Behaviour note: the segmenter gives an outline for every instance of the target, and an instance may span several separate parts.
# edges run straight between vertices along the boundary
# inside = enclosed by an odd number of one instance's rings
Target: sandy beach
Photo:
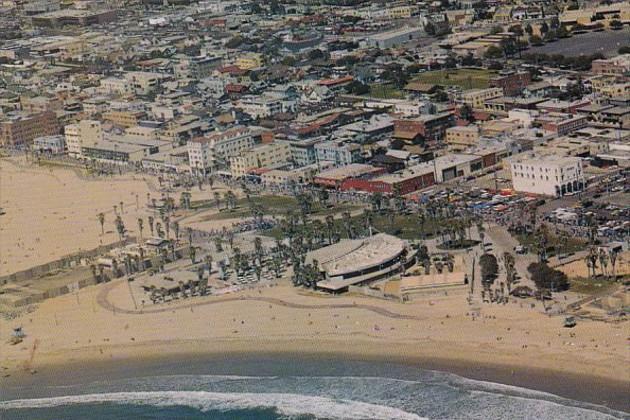
[[[1,361],[6,384],[26,383],[56,377],[60,371],[77,370],[83,375],[107,375],[125,366],[140,366],[177,361],[183,366],[190,357],[205,358],[239,354],[292,354],[392,361],[451,371],[475,378],[531,387],[624,410],[630,409],[624,396],[628,383],[627,323],[615,325],[589,321],[580,322],[574,330],[563,329],[561,317],[550,319],[535,308],[522,308],[518,303],[499,306],[485,306],[474,316],[463,295],[426,298],[406,304],[351,296],[324,298],[302,295],[288,285],[218,297],[193,298],[162,306],[146,307],[142,314],[134,310],[128,287],[124,282],[116,281],[43,302],[36,311],[14,321],[0,321]],[[10,328],[22,325],[28,337],[22,343],[14,347],[6,344]],[[604,392],[592,392],[593,385]]]
[[[30,386],[151,371],[160,366],[174,366],[173,372],[193,368],[195,361],[229,357],[324,357],[387,361],[449,371],[473,378],[523,386],[629,411],[626,395],[629,377],[628,323],[615,324],[583,320],[573,329],[562,328],[563,318],[544,315],[539,301],[516,302],[505,305],[468,305],[465,293],[425,297],[406,303],[355,296],[316,296],[292,287],[286,279],[278,287],[254,289],[219,297],[197,297],[136,309],[125,280],[119,280],[41,302],[34,311],[14,320],[0,319],[0,371],[3,387]],[[129,176],[100,180],[83,180],[70,170],[18,166],[11,162],[1,161],[1,206],[8,213],[1,218],[0,275],[47,262],[67,254],[117,240],[112,206],[124,201],[124,220],[131,234],[137,229],[136,218],[147,216],[143,204],[150,189],[146,181]],[[196,213],[182,224],[215,230],[235,220],[206,220]],[[14,346],[7,343],[13,328],[22,326],[27,336],[22,343]],[[211,199],[215,190],[193,191],[193,199]],[[105,235],[101,235],[97,212],[106,212]],[[134,296],[140,306],[146,297]],[[135,194],[139,194],[140,206],[136,209]],[[580,261],[571,269],[581,270]]]
[[[113,206],[123,202],[124,211],[122,217],[127,229],[133,234],[137,229],[137,218],[145,214],[144,204],[149,187],[139,176],[127,176],[108,179],[80,179],[73,170],[31,166],[25,167],[22,160],[18,163],[4,159],[0,163],[0,205],[7,214],[0,216],[0,275],[8,274],[51,261],[72,253],[95,248],[102,244],[113,243],[119,239],[114,224],[115,216]],[[105,214],[105,234],[101,236],[101,227],[96,215],[101,212]],[[139,205],[136,209],[136,194],[138,194]]]

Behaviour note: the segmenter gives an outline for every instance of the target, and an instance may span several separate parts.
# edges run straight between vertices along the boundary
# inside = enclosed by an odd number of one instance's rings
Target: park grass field
[[[562,250],[563,253],[577,252],[583,250],[586,246],[586,242],[580,238],[569,237],[565,249]],[[532,234],[522,234],[518,235],[515,235],[521,245],[529,248],[530,250],[535,248],[538,239]],[[561,245],[559,237],[549,233],[548,238],[547,252],[549,256],[555,255],[557,250]]]
[[[618,285],[618,283],[608,280],[593,280],[582,277],[575,277],[569,279],[570,285],[570,290],[576,293],[590,295],[598,293],[602,293],[606,291],[615,289]]]
[[[416,215],[398,214],[392,212],[391,215],[387,214],[375,214],[371,223],[375,233],[381,232],[396,235],[405,240],[412,240],[429,239],[435,237],[441,228],[445,227],[449,224],[449,219],[427,220],[422,225],[419,223]],[[348,238],[345,233],[343,221],[338,215],[343,211],[350,211],[358,208],[347,208],[343,210],[339,210],[339,205],[334,208],[337,215],[335,219],[335,231],[340,234],[342,239]],[[275,227],[262,233],[267,236],[279,239],[284,238],[280,227]],[[351,217],[354,229],[364,226],[364,220],[362,215],[357,214]],[[326,210],[320,212],[314,207],[313,215],[321,215],[334,214]]]
[[[405,96],[403,92],[394,86],[390,84],[371,84],[370,87],[370,91],[369,96],[380,99],[403,99]]]
[[[414,81],[445,86],[458,86],[465,90],[487,88],[489,80],[498,73],[494,71],[483,69],[458,69],[454,70],[439,70],[426,72],[422,73],[413,79]]]
[[[265,215],[284,216],[290,209],[298,215],[300,211],[298,201],[294,197],[280,196],[264,195],[250,197],[251,202],[260,205]],[[211,214],[203,217],[203,221],[216,220],[220,220],[252,217],[251,205],[247,198],[243,198],[236,201],[236,208],[231,211],[225,210],[225,202],[221,202],[221,210],[217,213]],[[351,211],[359,209],[360,205],[339,204],[332,207],[326,207],[315,201],[311,210],[311,214],[315,216],[325,216],[330,214],[334,215],[346,211]],[[197,206],[193,203],[193,209],[206,208],[216,208],[216,203],[212,200],[206,200]]]

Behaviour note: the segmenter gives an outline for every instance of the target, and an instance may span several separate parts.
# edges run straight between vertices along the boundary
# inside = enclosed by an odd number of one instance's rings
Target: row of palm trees
[[[597,270],[598,266],[597,264],[599,261],[599,266],[602,276],[607,279],[611,278],[616,279],[616,267],[619,251],[614,248],[610,248],[607,250],[603,248],[598,249],[594,246],[591,246],[587,255],[585,256],[584,260],[587,266],[588,272],[588,277],[592,279],[597,276]],[[608,270],[610,264],[611,271]]]

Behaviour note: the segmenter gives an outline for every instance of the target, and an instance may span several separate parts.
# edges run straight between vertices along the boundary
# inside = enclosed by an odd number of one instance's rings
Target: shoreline
[[[239,371],[238,362],[250,362],[281,359],[293,362],[331,360],[331,367],[337,361],[385,363],[450,373],[469,379],[496,383],[550,393],[565,398],[630,413],[630,401],[626,398],[630,382],[598,376],[503,362],[481,362],[472,358],[456,357],[452,353],[442,357],[436,356],[436,349],[405,343],[380,343],[356,341],[351,348],[342,342],[306,340],[275,341],[263,340],[198,340],[160,341],[136,344],[109,346],[112,353],[110,360],[98,360],[90,347],[65,351],[56,355],[42,354],[38,357],[46,359],[36,364],[37,374],[31,374],[23,370],[11,369],[11,376],[3,378],[3,394],[11,399],[32,398],[35,391],[50,386],[60,386],[134,377],[199,373],[248,375],[247,371],[243,372],[226,371],[218,372],[212,370],[212,362],[234,361],[233,369]],[[266,368],[263,363],[259,370],[264,372]]]

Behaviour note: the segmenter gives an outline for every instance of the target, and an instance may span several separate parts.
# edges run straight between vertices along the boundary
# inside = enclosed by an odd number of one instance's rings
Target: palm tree
[[[255,237],[254,240],[255,255],[258,260],[262,265],[263,250],[261,237]]]
[[[154,217],[152,216],[148,216],[148,221],[151,234],[151,236],[154,236]]]
[[[118,215],[115,222],[116,228],[119,235],[121,242],[126,231],[124,224],[120,215]]]
[[[113,258],[112,261],[112,271],[114,278],[117,278],[119,273],[118,263],[117,259]]]
[[[233,262],[233,267],[238,276],[239,274],[240,276],[242,266],[243,258],[243,256],[240,250],[241,249],[237,247],[233,249],[233,254],[232,258]]]
[[[191,207],[191,193],[187,191],[185,191],[181,193],[180,200],[180,206],[184,208],[185,209],[190,209]]]
[[[144,256],[145,258],[144,252],[145,252],[143,247],[140,247],[139,250],[139,257],[138,255],[139,263],[139,271],[143,271],[145,269]]]
[[[332,215],[327,215],[325,218],[326,229],[328,241],[329,245],[333,243],[333,235],[335,231],[335,227],[334,218]]]
[[[588,269],[588,274],[589,278],[596,277],[595,276],[596,274],[596,265],[598,257],[597,254],[595,247],[591,246],[589,249],[589,254],[585,257],[585,261]],[[592,273],[592,277],[591,277],[591,273]]]
[[[196,256],[196,249],[194,246],[190,246],[189,249],[189,254],[191,261],[192,264],[195,264]]]
[[[140,235],[140,239],[142,240],[143,232],[143,225],[144,223],[142,218],[138,218],[138,220],[137,221]]]
[[[177,240],[179,239],[180,227],[178,220],[173,223],[174,235],[175,233],[175,239]]]
[[[162,229],[162,225],[159,221],[158,223],[157,221],[155,229],[157,234],[159,238],[164,238],[164,233]]]
[[[101,212],[97,214],[98,220],[101,226],[101,231],[102,231],[101,235],[104,235],[104,231],[105,215],[103,212]]]
[[[327,189],[323,188],[319,188],[317,191],[318,196],[318,200],[321,206],[325,207],[327,202],[329,198],[329,194]]]
[[[272,268],[274,272],[274,274],[276,278],[280,278],[280,275],[282,267],[282,261],[280,256],[275,254],[272,258]]]
[[[215,236],[214,239],[215,244],[216,252],[223,252],[222,241],[221,237],[217,236]]]
[[[163,219],[166,232],[166,238],[169,239],[170,239],[170,218],[169,216],[165,216]]]
[[[123,201],[120,201],[119,206],[120,204],[121,214],[124,214],[124,205]]]
[[[348,238],[349,239],[353,239],[352,224],[351,216],[349,212],[345,211],[342,215],[343,225],[344,225],[344,229]]]
[[[205,262],[207,270],[209,275],[211,274],[213,258],[211,254],[209,253],[205,255]]]
[[[372,232],[373,220],[373,214],[371,210],[367,209],[365,209],[363,213],[363,215],[365,223],[365,228],[367,232],[367,234],[371,236]]]
[[[599,257],[600,267],[602,272],[602,276],[607,277],[608,273],[607,271],[608,263],[608,254],[604,249],[600,249],[599,252],[598,259]]]
[[[426,221],[426,215],[423,209],[420,209],[417,214],[418,224],[418,229],[420,233],[421,238],[425,240],[425,234],[424,225]]]
[[[380,212],[382,208],[383,200],[383,194],[379,192],[375,192],[377,193],[372,194],[370,198],[371,205],[374,212]]]
[[[215,203],[216,208],[219,209],[220,209],[221,200],[221,196],[219,192],[218,191],[214,191],[213,195]]]
[[[612,274],[613,279],[616,281],[616,263],[617,261],[618,251],[614,249],[610,248],[608,252],[608,257],[610,261],[611,264]]]
[[[231,210],[235,209],[236,205],[236,197],[232,190],[225,192],[225,197],[227,209]]]

